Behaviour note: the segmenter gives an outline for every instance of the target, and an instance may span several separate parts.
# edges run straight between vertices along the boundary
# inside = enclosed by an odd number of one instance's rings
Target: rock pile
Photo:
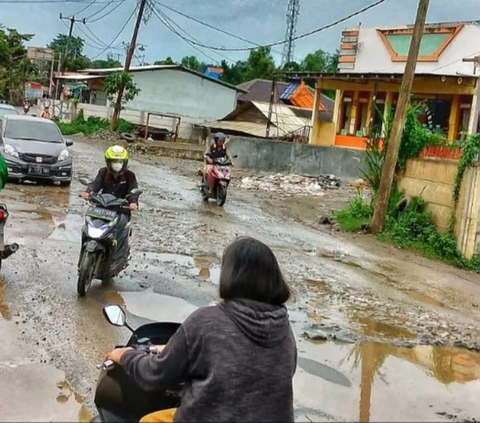
[[[339,188],[342,184],[341,180],[333,175],[323,175],[319,177],[308,177],[296,175],[273,174],[275,175],[258,176],[244,177],[240,184],[240,188],[252,190],[257,190],[273,192],[277,192],[282,195],[289,196],[297,195],[322,196],[325,194],[325,189],[334,189]]]
[[[104,129],[100,130],[95,134],[94,134],[92,138],[105,140],[111,142],[117,142],[121,140],[121,138],[119,134],[115,132],[108,130],[102,130]]]

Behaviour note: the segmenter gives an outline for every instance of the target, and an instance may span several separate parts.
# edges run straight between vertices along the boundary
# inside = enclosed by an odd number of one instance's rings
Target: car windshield
[[[1,118],[8,115],[18,115],[18,113],[15,109],[5,108],[1,108],[0,106],[0,118]]]
[[[16,139],[57,143],[63,143],[63,138],[57,126],[49,121],[44,123],[45,122],[22,120],[8,120],[6,126],[4,134],[5,138]]]

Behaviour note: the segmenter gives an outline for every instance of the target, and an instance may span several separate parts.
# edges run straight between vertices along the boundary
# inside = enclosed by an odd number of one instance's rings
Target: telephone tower
[[[282,57],[282,64],[288,63],[293,61],[294,55],[294,45],[295,43],[293,39],[295,37],[296,31],[297,22],[300,10],[300,0],[288,0],[288,5],[286,17],[286,29],[285,38],[286,42],[284,46]]]

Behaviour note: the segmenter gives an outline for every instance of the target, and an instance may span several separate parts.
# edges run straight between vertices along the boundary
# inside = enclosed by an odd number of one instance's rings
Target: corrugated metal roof
[[[276,129],[278,136],[282,136],[299,130],[300,129],[311,125],[311,119],[303,116],[299,116],[294,112],[293,107],[275,103],[272,107],[272,112],[271,121]],[[251,103],[268,119],[270,104],[263,102],[254,102]]]
[[[264,138],[266,134],[266,125],[258,123],[241,121],[213,121],[199,124],[199,126],[210,128],[215,130],[228,131],[232,131],[249,135],[257,137]]]
[[[78,74],[76,75],[60,75],[56,77],[56,79],[67,80],[79,81],[88,80],[99,79],[104,78],[104,75],[90,75]]]

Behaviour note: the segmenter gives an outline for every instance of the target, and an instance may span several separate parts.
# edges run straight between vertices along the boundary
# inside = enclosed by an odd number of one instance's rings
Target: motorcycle
[[[85,223],[82,229],[82,244],[78,264],[78,272],[77,291],[79,296],[85,296],[94,278],[104,281],[116,276],[128,266],[129,252],[129,239],[132,234],[130,220],[124,229],[129,230],[127,240],[124,245],[125,249],[118,259],[112,260],[117,244],[117,232],[119,223],[122,218],[121,209],[128,208],[128,198],[120,199],[110,194],[92,194],[89,199],[91,205],[85,214]],[[134,195],[139,196],[143,191],[139,189],[133,189],[128,196]],[[79,181],[85,186],[91,183],[82,177]]]
[[[214,167],[210,174],[208,179],[203,175],[200,188],[204,202],[207,201],[211,198],[215,199],[217,205],[221,207],[226,203],[227,191],[231,178],[231,169],[232,163],[230,159],[226,157],[221,157],[212,159]],[[233,158],[239,157],[236,154]]]
[[[1,270],[3,260],[7,259],[9,257],[13,254],[19,249],[19,245],[16,243],[9,244],[5,244],[4,235],[4,231],[9,215],[8,209],[5,203],[0,203],[0,268]]]
[[[90,422],[137,422],[145,415],[165,409],[176,408],[180,405],[181,384],[168,389],[152,392],[147,392],[141,389],[125,372],[122,367],[117,365],[112,360],[108,360],[96,367],[100,369],[100,375],[97,383],[94,400],[98,413]],[[132,334],[126,346],[154,354],[158,352],[156,345],[166,345],[168,341],[175,333],[180,326],[180,323],[160,322],[145,324],[134,330],[127,323],[125,310],[118,305],[109,305],[103,308],[103,315],[109,323],[115,326],[128,328]]]

